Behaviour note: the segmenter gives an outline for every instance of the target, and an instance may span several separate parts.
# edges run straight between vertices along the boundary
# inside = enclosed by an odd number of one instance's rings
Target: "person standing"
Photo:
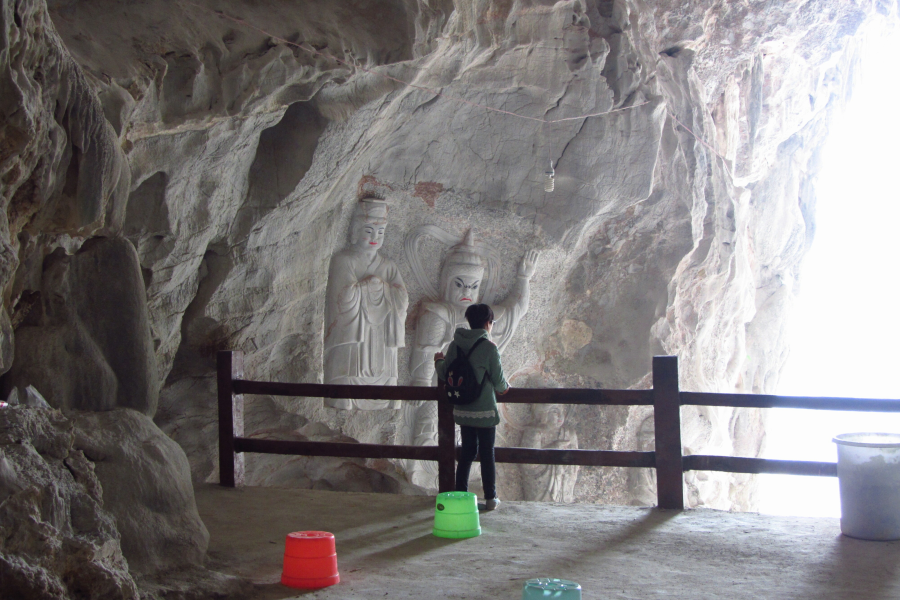
[[[436,384],[433,357],[435,352],[447,352],[456,330],[466,323],[465,310],[479,302],[485,289],[492,283],[484,278],[491,273],[485,270],[488,262],[483,249],[476,243],[474,231],[470,229],[459,243],[451,248],[444,260],[439,280],[439,297],[422,303],[410,356],[411,386],[432,386]],[[515,283],[506,299],[490,308],[495,311],[492,339],[501,353],[514,335],[522,318],[529,309],[530,281],[535,273],[540,253],[536,250],[527,250],[520,262]],[[415,445],[433,445],[437,443],[437,407],[435,402],[413,402],[403,402],[404,420],[409,428],[410,442]],[[410,482],[426,488],[437,488],[437,463],[432,461],[409,461]]]
[[[466,309],[465,317],[471,329],[460,328],[455,329],[454,337],[448,348],[446,356],[441,352],[434,353],[435,368],[439,378],[445,380],[448,366],[455,360],[458,350],[469,353],[469,360],[481,388],[477,399],[470,404],[453,407],[454,420],[461,430],[461,456],[456,473],[456,491],[468,491],[468,479],[472,463],[478,453],[480,457],[485,502],[484,510],[493,510],[501,504],[496,492],[496,473],[494,457],[494,448],[496,428],[500,421],[496,396],[505,394],[510,387],[504,376],[498,348],[489,338],[494,322],[494,313],[488,304],[473,304]],[[483,338],[487,341],[472,350],[478,340]]]

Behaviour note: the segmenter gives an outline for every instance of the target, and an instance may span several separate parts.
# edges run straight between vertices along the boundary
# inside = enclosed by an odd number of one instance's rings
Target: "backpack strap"
[[[473,353],[480,343],[486,340],[486,338],[482,337],[477,340],[470,349],[468,353],[464,353],[461,348],[457,347],[457,353],[463,352],[463,355],[470,365],[471,367],[471,362],[469,359],[472,353]],[[490,380],[489,373],[485,370],[485,377]],[[484,378],[480,384],[483,385]]]
[[[476,341],[466,354],[462,349],[457,346],[457,351],[458,353],[462,352],[463,356],[468,360],[471,355],[481,342],[485,341],[486,338],[482,337]]]

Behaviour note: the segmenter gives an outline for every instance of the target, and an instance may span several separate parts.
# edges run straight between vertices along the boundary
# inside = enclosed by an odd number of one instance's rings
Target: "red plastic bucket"
[[[320,531],[301,531],[288,534],[286,540],[282,578],[281,583],[289,587],[300,589],[318,589],[336,584],[340,581],[339,577],[335,547],[335,539],[332,533]]]

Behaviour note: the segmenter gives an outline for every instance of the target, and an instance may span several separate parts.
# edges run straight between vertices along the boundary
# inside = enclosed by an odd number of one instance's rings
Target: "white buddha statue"
[[[433,356],[435,352],[446,352],[457,327],[468,327],[464,314],[470,304],[478,303],[485,273],[485,263],[475,245],[471,229],[462,241],[451,249],[444,262],[440,280],[440,300],[423,303],[422,312],[417,324],[414,345],[410,356],[411,385],[424,386],[436,385]],[[519,266],[516,285],[505,301],[491,305],[496,319],[490,336],[502,352],[511,339],[523,315],[527,312],[529,303],[529,281],[535,271],[539,252],[532,250],[527,252]],[[409,412],[406,416],[406,423],[412,428],[411,437],[414,445],[432,445],[437,443],[437,407],[435,402],[407,403]],[[411,461],[412,483],[430,488],[436,487],[437,463],[422,461]]]
[[[350,224],[350,246],[334,254],[330,263],[326,293],[324,353],[324,382],[330,384],[367,385],[397,385],[397,349],[404,346],[406,313],[408,305],[408,294],[396,264],[379,252],[384,240],[388,210],[387,203],[378,199],[363,199],[357,205]],[[370,410],[399,407],[399,401],[373,400],[325,399],[326,407]]]

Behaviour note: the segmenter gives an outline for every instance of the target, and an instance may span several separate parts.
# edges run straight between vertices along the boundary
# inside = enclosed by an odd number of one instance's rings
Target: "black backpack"
[[[475,371],[468,359],[481,342],[487,339],[482,337],[477,340],[467,354],[457,345],[456,356],[448,368],[445,389],[446,396],[450,403],[456,405],[467,405],[476,401],[480,395],[484,381],[478,383]],[[487,378],[487,372],[484,377]]]

